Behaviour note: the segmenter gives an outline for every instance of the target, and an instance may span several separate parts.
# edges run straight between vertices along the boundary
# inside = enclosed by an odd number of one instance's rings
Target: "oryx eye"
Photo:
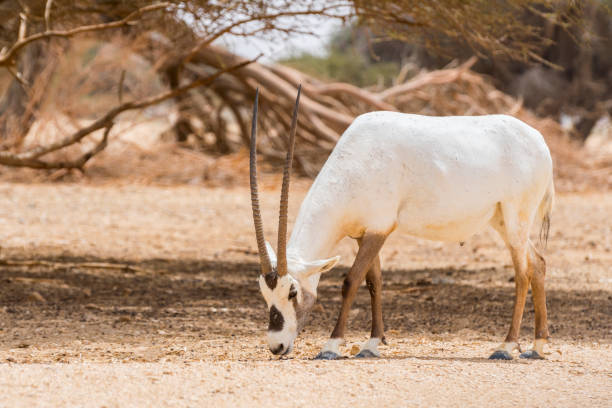
[[[292,285],[289,292],[288,299],[290,300],[296,297],[297,296],[297,292],[293,285]]]

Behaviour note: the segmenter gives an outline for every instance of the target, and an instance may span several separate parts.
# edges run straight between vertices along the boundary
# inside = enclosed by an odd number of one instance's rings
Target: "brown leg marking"
[[[528,251],[529,257],[529,267],[531,271],[531,280],[532,296],[535,312],[535,340],[533,349],[525,352],[520,355],[521,358],[539,359],[543,359],[543,347],[549,336],[547,320],[546,295],[545,290],[545,283],[546,265],[544,259],[531,242],[529,242],[529,247]]]
[[[358,289],[364,278],[368,275],[368,285],[371,294],[373,315],[372,328],[372,336],[377,335],[384,336],[383,328],[380,292],[381,283],[380,268],[380,263],[378,258],[378,254],[388,234],[373,234],[367,233],[359,240],[360,246],[356,258],[343,284],[342,293],[343,299],[342,304],[336,325],[331,335],[330,339],[315,359],[336,359],[340,357],[340,353],[338,347],[343,341],[345,329],[348,318],[349,311]],[[377,355],[371,353],[372,355],[356,356],[361,357],[372,357]]]
[[[508,334],[504,342],[518,342],[519,333],[527,294],[531,277],[527,257],[526,251],[522,250],[518,250],[515,248],[511,248],[512,257],[515,270],[515,296],[512,320]]]
[[[373,263],[366,276],[366,282],[371,298],[372,320],[371,338],[379,338],[383,344],[386,344],[384,333],[384,326],[382,312],[382,297],[381,293],[382,289],[382,275],[381,270],[380,257],[377,255]]]
[[[530,245],[531,264],[533,268],[533,277],[531,282],[533,303],[534,303],[535,315],[535,339],[547,339],[549,336],[547,320],[546,294],[545,289],[545,285],[546,265],[545,260],[539,253],[531,243]]]
[[[374,234],[366,233],[361,240],[361,244],[355,260],[344,282],[342,290],[343,301],[336,325],[331,335],[332,339],[340,339],[344,337],[345,329],[350,309],[355,297],[360,284],[361,284],[376,258],[388,234]],[[382,317],[380,323],[382,327]],[[378,308],[381,302],[378,302]]]
[[[362,347],[358,354],[355,355],[356,358],[377,358],[381,356],[378,350],[378,343],[387,344],[384,334],[384,327],[382,313],[382,278],[380,260],[379,254],[377,255],[366,275],[366,282],[371,298],[372,322],[371,337]]]
[[[515,271],[515,297],[511,324],[502,349],[495,351],[488,359],[493,359],[512,360],[511,352],[514,347],[518,345],[519,334],[526,298],[531,278],[531,269],[528,261],[526,245],[521,248],[509,245]]]

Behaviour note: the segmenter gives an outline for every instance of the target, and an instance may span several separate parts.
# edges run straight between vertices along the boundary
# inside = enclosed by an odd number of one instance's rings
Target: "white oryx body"
[[[505,115],[433,117],[381,111],[360,115],[344,133],[310,189],[300,208],[288,246],[288,259],[314,260],[328,257],[337,242],[345,236],[360,237],[365,231],[387,233],[396,228],[398,232],[432,240],[462,242],[486,227],[495,213],[498,203],[515,205],[524,209],[522,222],[530,222],[552,181],[552,162],[549,150],[540,133],[519,120]]]
[[[373,112],[359,116],[344,133],[314,182],[301,206],[288,245],[286,239],[287,197],[299,96],[298,91],[281,197],[278,269],[276,255],[270,245],[265,247],[258,206],[254,141],[251,145],[251,195],[262,269],[259,283],[270,312],[268,343],[273,354],[286,354],[292,350],[293,343],[315,301],[320,275],[334,266],[340,257],[329,257],[340,240],[347,236],[357,239],[360,248],[342,287],[343,301],[337,323],[327,344],[317,358],[338,359],[351,304],[361,283],[366,280],[372,300],[372,336],[356,357],[378,357],[378,342],[384,342],[381,293],[382,283],[379,253],[387,236],[394,231],[432,240],[462,242],[489,225],[498,231],[510,250],[515,269],[516,293],[511,325],[505,342],[490,358],[511,359],[510,353],[518,347],[518,337],[527,291],[531,284],[536,320],[534,349],[520,355],[525,358],[541,358],[543,345],[548,337],[544,283],[545,261],[528,238],[533,222],[542,221],[542,231],[547,235],[554,192],[551,156],[542,135],[521,121],[506,115],[459,117],[431,117],[393,112]]]

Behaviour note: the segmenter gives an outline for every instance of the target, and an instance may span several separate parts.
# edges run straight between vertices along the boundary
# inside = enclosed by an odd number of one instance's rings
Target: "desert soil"
[[[557,406],[612,407],[612,193],[559,194],[546,255],[549,317],[552,340],[544,361],[488,361],[487,356],[504,337],[509,324],[514,290],[509,254],[492,231],[486,231],[460,246],[393,235],[383,249],[384,313],[388,345],[381,347],[382,359],[361,361],[350,357],[354,347],[367,339],[370,324],[369,295],[363,287],[352,309],[344,360],[326,362],[312,360],[331,332],[339,306],[342,278],[354,257],[355,245],[347,239],[337,248],[343,263],[322,279],[318,303],[291,356],[281,359],[271,356],[265,344],[267,314],[256,281],[258,271],[247,188],[155,187],[138,185],[26,184],[0,183],[0,407],[259,406],[458,406]],[[274,244],[278,190],[269,181],[261,195],[267,236]],[[529,299],[521,332],[521,346],[529,348],[533,330],[533,308]],[[291,211],[293,218],[309,184],[305,180],[292,185]]]

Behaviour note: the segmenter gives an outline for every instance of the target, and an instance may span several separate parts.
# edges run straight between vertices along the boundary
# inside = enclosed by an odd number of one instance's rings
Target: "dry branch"
[[[55,262],[43,260],[16,260],[0,259],[0,265],[10,267],[41,267],[50,268],[55,270],[60,269],[72,268],[81,269],[94,269],[117,270],[134,273],[143,273],[147,271],[144,269],[127,264],[121,264],[101,262],[83,262],[79,263],[71,262]]]
[[[322,85],[316,88],[316,93],[323,95],[329,95],[334,96],[343,94],[360,100],[378,110],[396,111],[397,109],[394,105],[387,103],[381,99],[379,95],[374,94],[350,84],[342,83],[331,83],[333,84]]]
[[[476,63],[477,59],[475,56],[469,59],[459,67],[454,69],[445,69],[428,72],[419,75],[408,82],[394,86],[380,93],[378,97],[382,100],[386,101],[403,94],[411,92],[425,86],[434,84],[439,85],[452,82],[458,79],[460,75],[461,75],[468,70]]]
[[[172,98],[180,105],[185,101],[198,118],[199,124],[192,128],[194,135],[205,151],[232,152],[249,143],[248,126],[255,88],[260,88],[260,122],[262,139],[258,147],[260,153],[272,160],[282,159],[291,122],[289,117],[297,88],[301,83],[303,91],[297,137],[301,139],[295,155],[296,162],[303,174],[314,175],[343,132],[357,115],[374,110],[386,110],[429,115],[460,115],[502,113],[515,115],[540,129],[546,135],[546,131],[534,123],[537,119],[522,108],[522,102],[498,91],[481,76],[469,70],[476,58],[472,58],[457,67],[421,73],[406,81],[379,92],[342,83],[327,83],[287,67],[275,65],[269,66],[239,57],[223,49],[208,45],[189,56],[190,62],[185,64],[186,54],[175,54],[171,43],[159,37],[148,40],[155,50],[171,56],[166,59],[160,71],[176,66],[183,77],[177,77],[171,90],[148,98],[120,104],[89,125],[56,142],[16,153],[0,150],[0,164],[41,168],[82,168],[91,157],[104,148],[106,138],[91,151],[73,162],[50,162],[41,160],[43,156],[75,144],[95,131],[106,128],[107,134],[118,115],[129,110],[141,109]],[[574,152],[549,142],[554,156],[563,158],[564,168],[557,167],[557,172],[567,178],[584,165]],[[215,142],[204,136],[214,134]],[[561,131],[555,123],[553,132]],[[191,89],[196,90],[189,95],[184,94]],[[195,134],[202,128],[205,133]],[[188,84],[179,87],[180,82]]]
[[[349,84],[333,83],[327,84],[306,74],[287,67],[276,65],[270,66],[254,63],[242,69],[233,71],[218,81],[213,88],[215,93],[227,101],[227,97],[231,98],[231,110],[241,129],[248,120],[255,88],[260,87],[260,111],[262,138],[259,148],[261,154],[277,159],[284,148],[289,128],[289,114],[297,87],[301,83],[303,90],[299,129],[297,136],[303,142],[298,144],[295,159],[305,174],[313,175],[331,150],[342,133],[357,115],[374,110],[387,110],[428,115],[458,115],[507,114],[516,116],[537,128],[546,136],[551,150],[557,161],[557,175],[565,179],[572,179],[575,172],[571,168],[587,169],[584,159],[574,150],[559,141],[563,132],[556,122],[537,118],[524,109],[521,101],[499,91],[483,77],[470,70],[477,58],[473,57],[456,67],[421,73],[407,81],[378,92],[357,88]],[[190,72],[195,75],[239,61],[241,58],[215,47],[207,47],[194,55]],[[247,145],[248,137],[242,129],[241,142]],[[605,174],[597,179],[605,179]]]
[[[295,94],[295,86],[280,78],[263,65],[259,64],[252,64],[236,72],[236,75],[251,78],[261,85],[270,92],[283,98],[290,100],[294,98]],[[227,66],[235,65],[245,60],[221,48],[211,46],[197,53],[192,59],[192,61],[207,65],[218,69],[222,69]],[[311,98],[306,97],[301,100],[301,108],[307,112],[312,112],[327,121],[332,123],[341,128],[346,128],[351,122],[353,118],[349,115],[339,114],[323,106]]]
[[[171,3],[158,3],[138,9],[130,14],[126,17],[120,20],[108,23],[104,23],[81,26],[70,30],[51,30],[47,29],[46,31],[25,37],[25,27],[23,30],[24,34],[23,38],[20,34],[18,41],[9,48],[0,53],[0,66],[12,65],[16,55],[19,51],[30,43],[44,39],[55,37],[68,38],[82,33],[105,30],[124,26],[132,23],[144,14],[150,12],[168,7]]]
[[[325,83],[293,69],[278,65],[269,66],[256,63],[234,70],[208,89],[201,91],[211,93],[214,97],[220,105],[213,109],[207,121],[211,126],[217,124],[222,110],[227,108],[240,130],[240,140],[245,146],[249,141],[246,125],[255,89],[260,87],[261,119],[262,132],[265,136],[259,146],[260,152],[267,156],[277,158],[285,145],[290,123],[289,113],[297,87],[302,84],[303,92],[301,102],[300,125],[297,136],[304,142],[296,153],[296,161],[305,173],[312,174],[321,161],[317,158],[314,166],[303,150],[325,152],[315,156],[324,157],[332,149],[342,133],[358,114],[374,110],[407,111],[404,100],[413,98],[414,93],[431,85],[449,84],[459,80],[476,61],[472,58],[458,68],[448,69],[422,74],[410,81],[379,93],[344,83]],[[179,64],[186,59],[190,61],[185,67],[188,75],[202,76],[211,70],[237,64],[245,60],[223,49],[210,45],[204,48],[192,49],[185,57],[177,56],[175,61],[168,64]],[[215,131],[217,141],[227,150],[228,146],[225,127]],[[168,42],[160,41],[159,47],[168,47]]]
[[[328,151],[334,146],[340,135],[350,124],[356,115],[374,110],[407,111],[404,107],[407,98],[412,98],[414,92],[431,85],[440,85],[452,83],[460,79],[476,61],[476,58],[471,58],[459,67],[421,74],[409,81],[379,93],[373,92],[345,83],[324,83],[305,74],[290,68],[278,65],[267,66],[259,63],[254,63],[232,72],[233,81],[220,81],[212,90],[226,102],[230,97],[232,101],[228,105],[239,126],[243,143],[249,142],[243,126],[247,118],[240,115],[246,115],[256,88],[260,87],[262,125],[266,132],[267,142],[276,148],[285,144],[275,139],[285,137],[289,128],[289,119],[286,114],[291,108],[296,89],[301,84],[303,88],[300,125],[297,136],[310,145]],[[188,53],[190,62],[186,67],[192,75],[201,75],[212,68],[217,69],[237,63],[243,59],[221,48],[210,46]],[[308,167],[307,161],[298,150],[296,154],[298,162]]]
[[[106,148],[108,140],[108,136],[114,124],[110,123],[106,128],[100,142],[93,148],[82,155],[79,158],[72,160],[48,162],[40,160],[37,158],[17,160],[10,162],[10,158],[8,159],[11,164],[8,164],[0,162],[0,164],[10,165],[16,167],[26,167],[38,169],[78,169],[82,171],[86,163],[97,154]]]
[[[195,88],[208,85],[223,74],[242,68],[256,60],[243,60],[237,64],[219,70],[213,74],[193,81],[186,85],[137,101],[132,101],[121,104],[110,110],[104,115],[87,126],[60,140],[45,146],[38,146],[20,153],[16,153],[4,151],[0,152],[0,164],[15,167],[28,167],[45,169],[60,168],[77,168],[82,169],[89,159],[104,149],[106,145],[108,135],[115,119],[118,115],[126,111],[142,109],[175,97]],[[102,128],[106,128],[102,141],[93,149],[78,159],[73,161],[47,162],[40,160],[41,157],[77,143],[90,134]]]

